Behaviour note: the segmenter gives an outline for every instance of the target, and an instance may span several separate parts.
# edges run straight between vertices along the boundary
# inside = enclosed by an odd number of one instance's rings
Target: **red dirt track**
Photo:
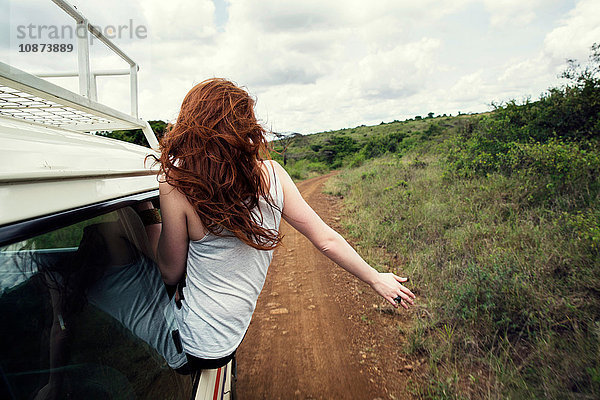
[[[381,399],[411,398],[406,383],[423,362],[418,360],[408,360],[401,350],[405,339],[401,331],[407,328],[410,319],[406,311],[395,311],[381,300],[368,286],[337,266],[323,255],[305,238],[282,220],[283,245],[277,249],[247,334],[237,353],[238,365],[237,395],[240,400],[255,399]],[[323,184],[332,174],[328,174],[300,182],[298,186],[303,196],[325,221],[338,230],[339,199],[322,193]]]

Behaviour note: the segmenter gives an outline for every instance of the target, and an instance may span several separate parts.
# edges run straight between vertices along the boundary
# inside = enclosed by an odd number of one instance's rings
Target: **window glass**
[[[126,208],[0,248],[0,371],[2,378],[0,397],[46,399],[103,399],[110,398],[169,399],[190,398],[192,386],[189,376],[179,374],[185,367],[186,359],[177,342],[176,328],[167,294],[151,252],[143,224],[131,206]]]

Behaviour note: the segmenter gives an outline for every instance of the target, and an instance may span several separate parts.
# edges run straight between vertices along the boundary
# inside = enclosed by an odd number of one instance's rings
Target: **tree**
[[[359,149],[355,140],[347,136],[339,136],[335,135],[325,141],[323,146],[319,152],[319,159],[330,165],[334,164],[335,161],[340,161],[346,156],[353,153]]]
[[[159,120],[150,120],[148,122],[151,128],[157,137],[159,139],[163,137],[168,125],[165,121]]]
[[[287,163],[287,151],[290,145],[297,137],[301,136],[301,133],[291,132],[282,133],[276,132],[271,133],[276,136],[277,145],[279,143],[282,147],[281,153],[283,157],[283,164],[286,165]]]

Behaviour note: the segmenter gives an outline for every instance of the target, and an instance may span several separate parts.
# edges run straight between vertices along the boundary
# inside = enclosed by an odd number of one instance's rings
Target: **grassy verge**
[[[359,241],[360,250],[372,264],[384,269],[401,271],[411,277],[420,305],[406,352],[427,354],[430,364],[430,379],[413,388],[418,395],[429,398],[592,398],[600,396],[600,260],[596,235],[600,219],[597,202],[576,210],[563,211],[530,201],[529,194],[521,190],[522,178],[493,173],[483,176],[466,177],[448,176],[442,150],[419,154],[414,151],[403,158],[389,157],[375,160],[358,168],[344,171],[329,183],[326,191],[344,197],[346,229]]]

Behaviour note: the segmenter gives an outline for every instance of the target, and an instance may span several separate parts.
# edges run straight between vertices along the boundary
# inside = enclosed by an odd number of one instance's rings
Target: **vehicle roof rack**
[[[77,42],[78,60],[78,72],[43,73],[37,76],[0,62],[0,117],[22,120],[33,124],[57,127],[75,132],[89,132],[138,129],[142,130],[151,148],[158,149],[158,142],[154,133],[147,122],[138,118],[138,96],[137,77],[138,65],[88,21],[76,8],[62,0],[51,0],[55,3],[75,20],[78,26],[78,32],[86,32],[78,36]],[[97,102],[96,76],[125,75],[130,75],[131,115],[129,115]],[[128,70],[102,71],[90,71],[89,48],[89,32],[130,65]],[[41,78],[38,76],[51,77],[79,76],[79,95]]]

